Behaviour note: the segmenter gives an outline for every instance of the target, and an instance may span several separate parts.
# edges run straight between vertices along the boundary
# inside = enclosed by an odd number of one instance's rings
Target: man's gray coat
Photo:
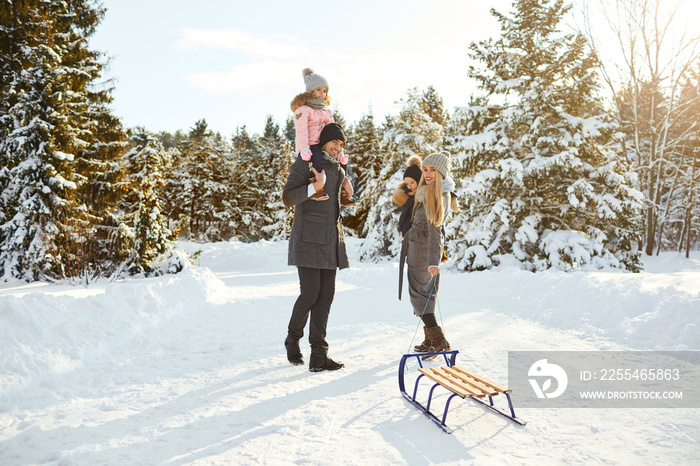
[[[322,162],[326,176],[325,191],[329,195],[329,200],[319,201],[311,200],[308,195],[308,187],[310,174],[309,163],[298,157],[292,166],[283,190],[283,201],[286,207],[295,207],[293,224],[289,240],[288,265],[322,269],[348,268],[349,264],[340,218],[340,196],[342,183],[345,175],[338,161],[324,152]]]

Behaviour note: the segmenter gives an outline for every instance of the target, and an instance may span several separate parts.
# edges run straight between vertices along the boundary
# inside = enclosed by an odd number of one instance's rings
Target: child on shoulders
[[[305,161],[309,161],[311,166],[318,172],[322,172],[322,151],[319,145],[321,132],[324,126],[335,121],[329,108],[331,100],[328,94],[328,82],[323,76],[316,74],[309,68],[304,68],[303,73],[306,91],[297,95],[293,100],[291,104],[295,126],[295,150],[297,155]],[[343,151],[338,159],[346,175],[343,182],[343,194],[341,200],[341,205],[348,207],[357,205],[351,198],[353,190],[347,174],[348,155]],[[310,198],[318,201],[327,200],[328,196],[322,188]],[[311,173],[311,182],[315,181],[313,173]]]

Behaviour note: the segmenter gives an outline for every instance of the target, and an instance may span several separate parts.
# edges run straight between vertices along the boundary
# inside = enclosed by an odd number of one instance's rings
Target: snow
[[[497,93],[504,93],[509,91],[524,84],[527,80],[527,78],[522,77],[520,78],[516,78],[503,81],[496,86],[495,91]]]
[[[517,393],[513,394],[517,414],[529,422],[523,428],[469,401],[453,400],[448,421],[455,433],[446,435],[400,396],[397,381],[398,361],[420,329],[407,301],[397,301],[397,263],[365,263],[358,261],[361,240],[349,238],[352,268],[338,272],[337,288],[328,329],[331,356],[347,365],[339,372],[315,373],[287,363],[283,346],[289,314],[298,292],[296,269],[286,266],[287,242],[181,244],[179,250],[203,250],[197,265],[175,275],[85,285],[7,283],[0,288],[0,465],[137,464],[573,464],[605,463],[690,464],[700,455],[700,418],[698,409],[518,409]],[[507,353],[518,350],[700,350],[700,252],[688,259],[674,252],[644,259],[645,271],[636,275],[617,271],[530,273],[505,264],[485,272],[443,271],[438,317],[453,347],[460,350],[457,362],[496,381],[507,382]]]

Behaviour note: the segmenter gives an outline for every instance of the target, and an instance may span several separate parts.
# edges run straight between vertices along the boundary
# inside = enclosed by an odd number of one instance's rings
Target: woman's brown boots
[[[424,340],[421,344],[414,346],[414,350],[417,352],[429,352],[431,347],[430,342],[428,335],[428,330],[426,326],[423,326],[424,334]]]
[[[450,350],[450,346],[444,335],[442,328],[439,326],[428,328],[424,326],[425,340],[421,344],[414,347],[415,352],[435,352],[448,351]]]

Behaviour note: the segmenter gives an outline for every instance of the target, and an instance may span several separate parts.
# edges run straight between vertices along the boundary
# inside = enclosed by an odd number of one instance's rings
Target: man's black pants
[[[305,327],[310,314],[309,342],[313,351],[327,351],[328,345],[325,339],[328,319],[335,292],[336,269],[321,269],[302,267],[298,267],[298,272],[300,284],[300,295],[294,305],[291,318],[288,327],[288,339],[295,341],[300,340],[303,336]]]

